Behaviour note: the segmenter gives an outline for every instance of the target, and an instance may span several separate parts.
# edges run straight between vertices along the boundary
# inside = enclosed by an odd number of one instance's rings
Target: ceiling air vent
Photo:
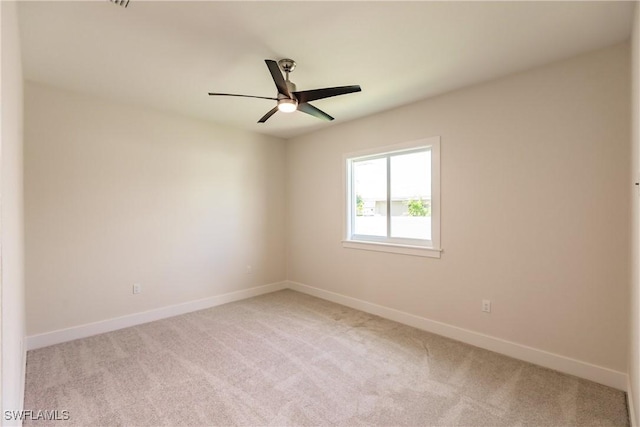
[[[129,0],[110,0],[111,2],[116,4],[120,6],[127,7],[129,3]]]

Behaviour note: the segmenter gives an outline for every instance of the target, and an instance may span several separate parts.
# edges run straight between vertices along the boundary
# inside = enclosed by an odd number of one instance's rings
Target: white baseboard
[[[506,355],[511,357],[609,386],[620,390],[627,391],[628,374],[599,366],[575,359],[509,341],[476,332],[418,316],[351,297],[291,281],[287,281],[288,288],[385,318],[472,345]]]
[[[26,350],[31,350],[116,330],[175,316],[216,306],[288,288],[286,282],[278,282],[211,297],[124,316],[40,334],[26,337]]]

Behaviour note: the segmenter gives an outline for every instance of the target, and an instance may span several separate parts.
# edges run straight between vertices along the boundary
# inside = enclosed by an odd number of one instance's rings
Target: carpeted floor
[[[196,425],[255,426],[314,425],[509,426],[628,426],[624,392],[506,357],[303,294],[286,290],[189,314],[28,352],[25,409],[68,411],[69,420],[56,422],[26,421],[25,425]]]

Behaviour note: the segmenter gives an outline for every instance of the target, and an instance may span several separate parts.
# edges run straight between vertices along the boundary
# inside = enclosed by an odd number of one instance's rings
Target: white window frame
[[[344,229],[342,245],[344,248],[357,249],[436,258],[440,258],[442,250],[440,246],[440,136],[435,136],[422,139],[388,146],[373,148],[356,152],[348,153],[343,156],[343,187],[345,191],[343,211],[344,215]],[[353,223],[355,216],[353,198],[353,180],[352,168],[353,162],[366,158],[371,159],[377,156],[384,157],[395,154],[416,152],[428,148],[431,152],[431,218],[432,236],[431,241],[416,239],[353,235]],[[387,180],[387,187],[391,178],[388,173]],[[389,216],[388,221],[392,220]]]

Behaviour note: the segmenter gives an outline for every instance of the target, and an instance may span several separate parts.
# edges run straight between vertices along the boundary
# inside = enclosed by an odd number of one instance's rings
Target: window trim
[[[440,135],[417,140],[386,146],[372,148],[344,154],[343,159],[343,187],[344,191],[343,204],[343,234],[342,247],[347,248],[386,252],[409,255],[440,258],[442,250],[440,244]],[[429,148],[431,152],[431,210],[432,230],[431,246],[415,244],[417,242],[429,242],[424,240],[380,237],[380,239],[370,237],[365,240],[360,236],[352,234],[354,216],[353,207],[351,202],[353,185],[352,180],[352,162],[361,158],[375,158],[375,156],[386,157],[391,153],[416,151],[425,148]],[[391,190],[388,185],[387,192]]]

